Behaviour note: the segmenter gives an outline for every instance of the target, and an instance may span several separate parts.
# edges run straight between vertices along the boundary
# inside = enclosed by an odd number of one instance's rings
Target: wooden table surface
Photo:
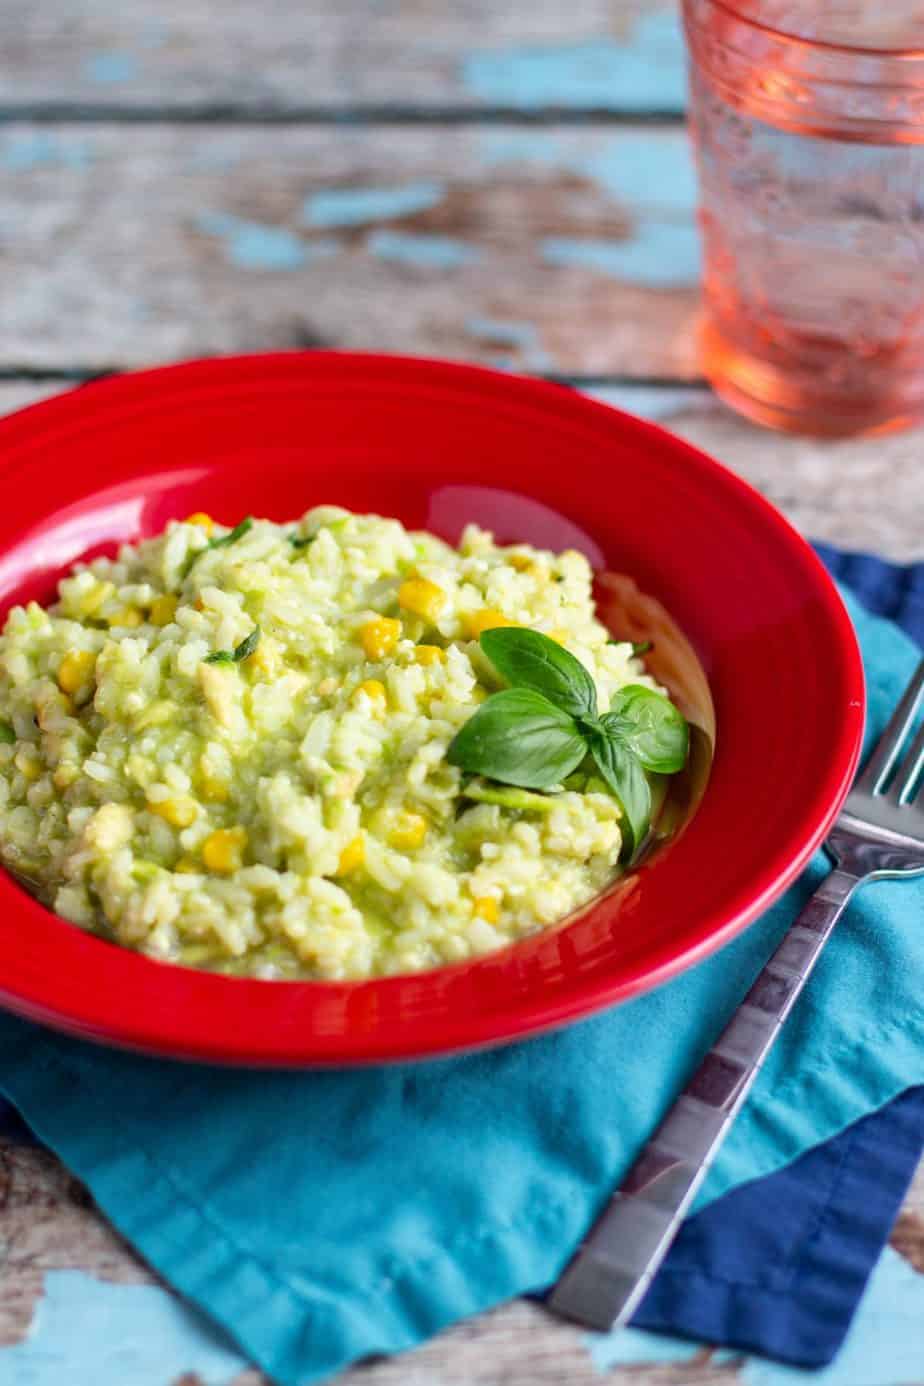
[[[552,376],[661,421],[706,448],[758,486],[809,536],[902,559],[924,558],[922,436],[826,444],[762,433],[720,407],[699,378],[693,340],[699,279],[694,184],[685,132],[682,48],[673,5],[652,0],[472,0],[446,7],[421,0],[163,0],[6,1],[0,12],[0,413],[102,372],[194,355],[330,345],[434,354]],[[154,1278],[96,1213],[85,1194],[48,1153],[6,1143],[0,1147],[0,1375],[35,1316],[49,1272],[75,1268],[105,1286]],[[346,1373],[340,1380],[375,1386],[527,1386],[600,1380],[579,1333],[518,1302],[451,1330],[408,1356]],[[692,1363],[614,1368],[605,1379],[644,1386],[736,1382],[739,1365],[712,1363],[705,1349]],[[920,1174],[892,1238],[898,1252],[924,1273],[924,1179]],[[66,1341],[46,1337],[38,1384],[81,1386]],[[193,1360],[165,1364],[161,1386],[198,1386]],[[258,1374],[244,1371],[233,1386],[258,1386]]]

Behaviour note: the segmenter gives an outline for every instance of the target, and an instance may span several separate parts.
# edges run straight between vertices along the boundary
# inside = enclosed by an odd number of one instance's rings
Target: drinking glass
[[[692,132],[699,170],[706,306],[701,341],[705,372],[719,393],[742,413],[775,428],[833,436],[893,430],[924,419],[924,4],[898,0],[684,0],[684,19],[690,60]]]

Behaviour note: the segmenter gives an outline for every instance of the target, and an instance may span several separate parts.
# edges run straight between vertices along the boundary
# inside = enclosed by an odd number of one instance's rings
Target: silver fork
[[[627,1322],[643,1298],[717,1152],[837,922],[855,891],[869,880],[920,875],[924,870],[924,793],[914,802],[924,767],[924,724],[906,753],[901,755],[924,697],[923,659],[824,844],[836,866],[801,912],[722,1033],[601,1214],[545,1302],[552,1312],[602,1332]]]

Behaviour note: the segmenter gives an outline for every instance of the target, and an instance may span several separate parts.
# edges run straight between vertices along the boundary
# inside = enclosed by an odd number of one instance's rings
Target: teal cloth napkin
[[[771,912],[718,954],[659,990],[562,1032],[509,1048],[459,1059],[339,1073],[256,1073],[161,1062],[83,1044],[6,1015],[0,1017],[0,1085],[36,1132],[88,1186],[102,1209],[166,1280],[223,1325],[251,1359],[283,1386],[304,1386],[363,1356],[407,1348],[454,1320],[550,1282],[696,1062],[752,980],[800,905],[829,868],[821,855]],[[852,904],[764,1070],[709,1179],[701,1202],[775,1169],[924,1078],[924,881],[871,886]],[[911,640],[849,601],[868,667],[870,735],[878,734],[918,659]]]

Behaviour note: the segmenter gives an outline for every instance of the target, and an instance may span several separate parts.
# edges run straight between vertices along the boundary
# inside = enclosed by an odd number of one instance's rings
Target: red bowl
[[[454,541],[467,519],[493,526],[501,540],[582,549],[597,568],[629,573],[672,613],[694,646],[711,683],[719,732],[712,774],[700,809],[678,841],[634,876],[634,888],[597,899],[569,923],[478,960],[421,974],[347,984],[240,980],[159,963],[94,938],[48,912],[0,872],[0,1001],[13,1011],[89,1038],[166,1055],[257,1065],[340,1065],[433,1054],[508,1041],[575,1019],[661,983],[723,945],[768,907],[799,872],[836,817],[857,764],[864,716],[863,669],[850,621],[830,580],[808,546],[770,505],[732,473],[665,431],[559,387],[473,368],[409,359],[316,352],[197,362],[94,383],[0,421],[0,604],[50,597],[55,580],[78,558],[159,531],[170,518],[205,509],[230,525],[249,512],[281,521],[323,501],[394,516]]]

